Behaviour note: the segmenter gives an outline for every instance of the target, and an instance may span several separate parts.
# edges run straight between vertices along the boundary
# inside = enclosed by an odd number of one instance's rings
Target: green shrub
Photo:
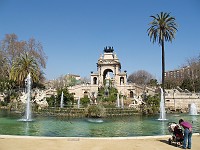
[[[97,118],[101,117],[105,117],[105,108],[103,106],[99,105],[91,105],[87,107],[86,112],[86,116],[89,117],[93,117]]]
[[[0,106],[7,106],[7,103],[3,101],[0,101]]]

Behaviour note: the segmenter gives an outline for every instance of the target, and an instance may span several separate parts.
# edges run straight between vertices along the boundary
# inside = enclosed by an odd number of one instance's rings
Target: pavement
[[[168,139],[171,138],[171,135],[159,136],[152,136],[130,137],[112,137],[106,138],[102,137],[98,138],[86,137],[46,137],[24,136],[18,136],[4,135],[0,135],[0,150],[177,150],[182,148],[180,147],[176,147],[176,144],[174,143],[171,145],[168,144]],[[200,137],[199,133],[195,133],[192,137],[192,150],[200,150]]]

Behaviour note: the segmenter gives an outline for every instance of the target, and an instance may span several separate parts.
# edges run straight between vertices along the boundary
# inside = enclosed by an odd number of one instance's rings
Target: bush
[[[88,106],[88,108],[86,110],[86,116],[89,117],[99,118],[100,117],[105,117],[105,108],[103,106],[99,105],[92,105]]]
[[[84,97],[80,99],[81,105],[83,105],[85,108],[90,102],[90,98],[89,100],[88,96],[84,96]]]
[[[47,97],[46,100],[49,106],[50,107],[54,107],[55,105],[55,96],[53,94],[51,97]]]
[[[0,101],[0,106],[7,106],[7,103],[3,101]]]

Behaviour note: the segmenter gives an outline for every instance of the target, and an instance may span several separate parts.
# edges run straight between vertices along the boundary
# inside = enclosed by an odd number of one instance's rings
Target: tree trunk
[[[165,57],[164,44],[164,36],[162,39],[162,86],[163,92],[164,102],[165,104]]]

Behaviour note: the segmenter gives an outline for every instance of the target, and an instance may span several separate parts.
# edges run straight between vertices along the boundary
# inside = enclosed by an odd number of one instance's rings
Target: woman
[[[190,149],[191,149],[191,144],[192,130],[192,125],[188,122],[187,122],[182,119],[180,119],[179,121],[180,127],[181,125],[184,129],[184,138],[183,145],[183,149],[186,149],[187,140],[188,142],[187,148]]]

